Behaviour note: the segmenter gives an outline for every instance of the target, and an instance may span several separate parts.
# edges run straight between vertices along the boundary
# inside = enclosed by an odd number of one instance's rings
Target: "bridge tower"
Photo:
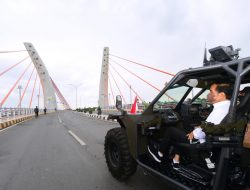
[[[53,109],[57,108],[56,98],[55,93],[51,79],[49,74],[45,66],[45,65],[40,57],[32,44],[30,43],[25,42],[24,45],[26,48],[29,54],[36,69],[40,79],[42,87],[43,87],[44,101],[44,106],[48,109]]]
[[[103,110],[103,108],[107,108],[109,106],[108,97],[108,80],[109,62],[109,49],[108,47],[104,47],[103,54],[102,64],[101,71],[99,87],[99,97],[98,104]]]

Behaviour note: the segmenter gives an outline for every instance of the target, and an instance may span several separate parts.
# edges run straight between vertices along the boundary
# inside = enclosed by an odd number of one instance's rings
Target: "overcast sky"
[[[173,73],[186,68],[201,66],[205,42],[208,49],[220,45],[232,45],[236,48],[242,48],[241,57],[250,55],[249,37],[250,31],[250,1],[244,0],[224,0],[216,1],[208,0],[204,1],[200,0],[123,0],[36,0],[0,0],[0,24],[1,28],[0,37],[0,51],[24,49],[23,42],[32,42],[46,66],[51,76],[71,106],[75,108],[75,90],[67,84],[82,84],[78,90],[78,105],[84,107],[97,105],[103,47],[110,47],[110,53],[116,55]],[[158,88],[162,89],[166,81],[170,81],[171,77],[160,73],[130,64],[114,58],[118,62],[153,84]],[[151,101],[158,92],[138,79],[116,66],[116,67],[144,100]],[[0,100],[4,96],[17,79],[25,65],[22,66],[0,78]],[[0,70],[23,59],[28,53],[23,53],[0,54]],[[129,89],[120,78],[116,76],[117,82],[121,88],[128,103],[130,100]],[[16,88],[6,105],[15,106],[18,93]],[[115,96],[118,92],[113,81],[111,81]],[[24,88],[29,73],[21,83]]]

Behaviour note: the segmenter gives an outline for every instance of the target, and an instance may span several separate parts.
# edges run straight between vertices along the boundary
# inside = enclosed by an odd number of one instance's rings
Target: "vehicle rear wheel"
[[[126,132],[123,128],[116,128],[109,130],[105,138],[105,142],[104,146],[105,152],[104,152],[108,168],[112,175],[114,177],[119,180],[123,181],[126,180],[135,173],[137,168],[137,164],[135,160],[132,157],[129,151],[129,149]]]

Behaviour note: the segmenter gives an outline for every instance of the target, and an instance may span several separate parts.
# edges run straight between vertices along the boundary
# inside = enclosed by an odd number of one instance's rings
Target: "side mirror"
[[[116,108],[119,110],[123,109],[122,108],[122,99],[120,95],[117,95],[116,98]]]
[[[198,84],[198,80],[196,79],[189,79],[186,84],[191,87],[196,87]]]

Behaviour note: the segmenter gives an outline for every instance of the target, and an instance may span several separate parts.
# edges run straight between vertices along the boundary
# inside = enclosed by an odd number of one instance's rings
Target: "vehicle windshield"
[[[177,104],[182,98],[189,88],[188,86],[184,86],[177,84],[175,84],[175,85],[166,91],[154,105],[153,109],[155,110],[171,108],[175,108],[175,107]]]
[[[170,109],[168,108],[174,109],[176,106],[184,96],[190,87],[186,85],[182,85],[176,84],[173,86],[164,93],[153,106],[153,110],[155,111],[163,109]],[[187,95],[185,98],[184,102],[189,103],[193,103],[204,104],[208,105],[209,104],[207,100],[207,95],[209,92],[209,90],[206,90],[202,93],[194,100],[193,101],[193,97],[194,97],[203,90],[202,88],[194,87]]]

